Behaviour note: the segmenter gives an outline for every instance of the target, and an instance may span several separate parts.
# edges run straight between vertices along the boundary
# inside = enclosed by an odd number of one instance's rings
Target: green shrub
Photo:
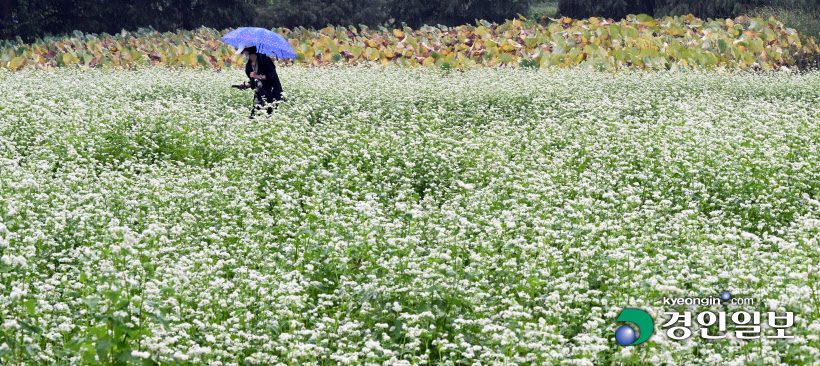
[[[820,8],[799,7],[793,8],[764,6],[753,9],[750,13],[750,16],[758,17],[766,19],[773,17],[782,22],[787,26],[795,29],[801,34],[813,37],[820,40]]]
[[[527,18],[533,20],[539,20],[545,17],[555,17],[558,12],[558,2],[553,0],[548,1],[532,3],[526,15]]]
[[[820,40],[820,7],[811,7],[805,6],[787,7],[763,6],[750,10],[749,15],[766,19],[773,17],[780,21],[785,25],[796,30],[803,35],[815,38],[815,40]],[[820,55],[816,54],[800,55],[795,60],[795,64],[800,70],[820,69]]]

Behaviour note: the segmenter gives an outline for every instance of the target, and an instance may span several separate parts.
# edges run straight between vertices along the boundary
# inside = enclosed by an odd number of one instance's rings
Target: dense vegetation
[[[0,41],[0,365],[212,366],[289,365],[676,365],[817,364],[820,359],[820,250],[820,71],[755,73],[734,71],[804,69],[818,61],[818,43],[788,26],[811,30],[817,19],[777,7],[755,7],[750,16],[713,19],[628,15],[623,19],[511,18],[527,1],[496,8],[479,1],[368,1],[139,1],[114,5],[87,1],[0,0],[4,35],[28,35],[34,42]],[[308,25],[280,28],[299,56],[279,71],[288,101],[272,115],[248,121],[250,94],[229,87],[245,78],[233,49],[218,40],[230,26],[246,22],[256,25]],[[753,303],[705,306],[699,310],[794,312],[793,340],[776,340],[764,322],[760,340],[733,339],[734,323],[724,330],[693,325],[694,340],[679,342],[667,337],[664,311],[693,310],[663,304],[663,297],[713,297],[724,290]],[[657,332],[641,347],[620,347],[614,340],[617,314],[625,307],[641,307],[653,316]],[[743,8],[732,2],[690,2],[687,11],[629,0],[652,11],[733,14]],[[729,338],[707,341],[696,334],[721,332]],[[601,3],[561,2],[584,11]],[[43,28],[58,34],[77,28],[86,27],[59,37],[41,37]],[[148,21],[159,28],[129,32]],[[378,24],[324,27],[328,18],[335,24]]]
[[[814,39],[801,36],[778,21],[744,17],[713,21],[703,21],[692,16],[658,19],[640,14],[617,22],[595,18],[580,20],[562,18],[546,27],[533,21],[512,20],[499,25],[481,21],[475,26],[386,29],[329,27],[318,30],[300,28],[275,30],[285,35],[297,53],[297,64],[318,66],[331,64],[392,63],[408,66],[433,66],[449,69],[464,69],[479,66],[513,65],[539,68],[577,66],[606,70],[617,70],[626,68],[659,69],[697,68],[702,69],[728,68],[733,69],[771,70],[786,67],[805,69],[812,61],[820,59],[820,49]],[[47,40],[33,44],[21,45],[8,42],[0,50],[0,66],[16,70],[24,68],[50,68],[64,66],[129,68],[150,65],[222,68],[241,65],[241,59],[219,38],[226,32],[203,28],[196,31],[165,33],[151,31],[113,35],[84,35],[78,32],[72,38]]]
[[[204,26],[220,29],[241,25],[271,28],[276,27],[293,28],[297,26],[323,28],[329,24],[349,26],[393,24],[400,28],[403,23],[412,27],[441,24],[452,25],[471,23],[478,19],[500,22],[513,18],[518,14],[527,14],[531,0],[519,0],[498,1],[492,0],[256,0],[45,0],[0,0],[0,4],[14,10],[14,18],[11,9],[0,18],[0,39],[21,36],[24,42],[34,41],[38,36],[67,34],[77,30],[87,33],[113,33],[150,26],[161,32],[183,29],[189,30]]]
[[[810,12],[820,8],[819,0],[688,0],[684,1],[678,0],[626,0],[622,1],[600,0],[558,0],[558,13],[565,16],[584,18],[591,16],[621,18],[629,14],[636,14],[640,13],[660,15],[684,15],[691,14],[703,18],[722,18],[733,17],[749,13],[760,7],[771,7],[781,9],[798,9]]]
[[[6,365],[392,365],[677,365],[816,364],[820,348],[820,283],[818,279],[820,222],[820,75],[670,72],[596,73],[576,68],[537,73],[524,69],[483,68],[448,74],[430,68],[292,67],[280,70],[289,101],[271,117],[248,121],[249,94],[228,87],[245,77],[241,71],[146,69],[120,72],[110,69],[0,72],[0,363]],[[791,339],[673,341],[665,335],[663,311],[684,310],[662,304],[662,297],[712,297],[724,290],[755,300],[754,304],[717,306],[730,313],[740,310],[795,312]],[[641,347],[621,347],[613,340],[618,312],[627,307],[640,306],[654,315],[658,331]]]
[[[366,25],[374,28],[380,25],[396,28],[444,25],[451,26],[474,23],[477,18],[499,23],[521,14],[536,20],[543,16],[581,18],[591,17],[620,19],[629,14],[646,14],[657,17],[693,14],[700,18],[733,18],[743,15],[775,14],[789,26],[816,37],[820,31],[820,6],[817,0],[697,0],[693,1],[671,0],[629,0],[621,1],[599,0],[514,0],[506,1],[482,0],[239,0],[0,0],[0,39],[20,36],[25,43],[48,35],[61,36],[77,30],[86,33],[116,33],[125,30],[152,27],[159,32],[196,29],[201,26],[220,29],[245,25],[272,28],[278,27],[293,28],[300,26],[319,29],[328,25],[355,26]]]

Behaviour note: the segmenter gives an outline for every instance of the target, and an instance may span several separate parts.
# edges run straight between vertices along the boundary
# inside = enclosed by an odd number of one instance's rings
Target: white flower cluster
[[[0,364],[38,358],[44,363],[85,364],[115,359],[173,364],[243,365],[390,365],[695,364],[794,363],[820,356],[818,286],[820,205],[820,75],[673,72],[608,74],[571,70],[537,72],[488,68],[445,74],[429,69],[332,68],[279,70],[288,99],[272,116],[248,120],[252,95],[228,87],[245,76],[240,72],[148,69],[117,72],[108,70],[0,73]],[[793,311],[792,340],[678,342],[658,330],[645,347],[620,347],[614,340],[617,314],[625,307],[643,307],[660,323],[663,297],[713,297],[723,291],[757,300],[751,305],[726,306],[723,310]]]

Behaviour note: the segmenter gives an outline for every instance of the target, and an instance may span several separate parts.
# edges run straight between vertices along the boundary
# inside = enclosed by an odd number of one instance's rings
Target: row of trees
[[[159,30],[170,30],[178,28],[191,29],[203,24],[223,28],[252,20],[257,0],[82,0],[0,0],[2,4],[3,14],[0,30],[2,38],[12,38],[19,36],[28,41],[36,37],[69,33],[77,29],[87,33],[118,32],[122,29],[134,30],[138,28],[152,26]]]
[[[288,0],[4,0],[0,0],[2,15],[0,22],[0,38],[14,38],[18,36],[28,41],[41,36],[69,33],[78,30],[88,33],[114,33],[126,28],[130,30],[150,26],[160,31],[195,28],[203,25],[219,29],[242,26],[255,26],[271,28],[280,26],[292,28],[298,26],[322,28],[328,25],[359,25],[378,26],[404,23],[414,28],[426,24],[441,24],[452,25],[472,23],[476,18],[499,22],[526,13],[532,0]]]
[[[820,0],[559,0],[558,14],[575,18],[587,18],[593,16],[619,19],[629,14],[674,15],[692,14],[701,18],[729,18],[750,12],[754,9],[765,6],[778,8],[807,10],[811,11],[820,7]]]

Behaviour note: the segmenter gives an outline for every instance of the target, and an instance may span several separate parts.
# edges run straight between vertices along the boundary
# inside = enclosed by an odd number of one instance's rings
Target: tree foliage
[[[472,23],[478,18],[496,22],[514,18],[519,14],[526,14],[532,0],[511,0],[502,2],[489,0],[232,0],[0,0],[0,39],[12,39],[19,36],[29,43],[37,37],[66,34],[77,30],[87,33],[116,33],[123,29],[132,30],[149,26],[159,31],[173,31],[179,29],[194,29],[200,26],[222,29],[241,26],[322,28],[329,24],[344,26],[364,24],[371,27],[403,23],[415,27],[425,24],[442,24],[451,26]]]
[[[757,7],[768,6],[791,9],[817,9],[820,4],[819,0],[682,0],[559,0],[558,13],[562,16],[577,18],[585,18],[593,16],[607,18],[620,19],[629,14],[646,14],[658,17],[668,15],[673,16],[691,14],[703,19],[712,18],[730,18],[742,15]]]
[[[251,21],[256,13],[256,7],[261,5],[262,0],[134,0],[127,1],[117,0],[0,0],[7,3],[11,10],[7,16],[4,10],[3,19],[0,25],[0,38],[12,39],[18,36],[27,41],[31,41],[38,37],[70,33],[77,30],[87,33],[116,33],[123,29],[132,30],[143,27],[152,27],[161,31],[196,28],[203,25],[218,28],[226,28]],[[5,4],[2,9],[7,9]]]
[[[507,1],[479,0],[466,1],[462,0],[389,0],[386,5],[388,14],[398,23],[403,22],[412,27],[418,27],[425,24],[430,25],[442,24],[450,26],[462,24],[471,24],[477,19],[482,19],[492,22],[502,22],[506,19],[515,18],[517,14],[526,14],[532,2],[531,0],[511,0]]]
[[[387,21],[387,15],[385,11],[387,0],[333,0],[327,1],[305,0],[279,0],[269,4],[263,5],[257,8],[257,14],[253,21],[253,25],[267,28],[280,27],[294,28],[300,26],[308,28],[323,28],[330,24],[346,26],[363,24],[373,26],[382,24]]]
[[[38,37],[68,34],[76,30],[88,33],[113,33],[150,27],[162,32],[196,28],[203,26],[220,29],[242,26],[323,28],[329,25],[348,26],[366,25],[370,27],[385,26],[399,27],[403,24],[415,28],[425,25],[448,25],[474,24],[477,18],[500,23],[527,13],[535,0],[239,0],[0,0],[0,39],[14,39],[19,36],[26,42],[32,42]],[[578,0],[559,0],[558,15],[579,19],[594,17],[621,19],[630,14],[647,14],[656,16],[693,14],[701,18],[731,18],[744,14],[757,7],[766,6],[794,9],[819,9],[820,0]]]
[[[559,0],[558,13],[564,16],[575,18],[587,18],[595,16],[600,17],[618,19],[624,18],[627,14],[653,14],[655,7],[655,0],[622,0],[618,1],[606,0]]]

